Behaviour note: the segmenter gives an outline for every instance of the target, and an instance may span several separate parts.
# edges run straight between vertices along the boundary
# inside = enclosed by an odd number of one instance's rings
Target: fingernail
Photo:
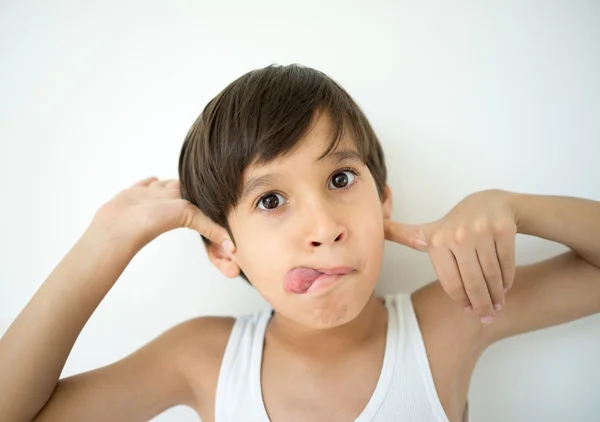
[[[495,305],[494,303],[494,310],[496,311],[500,311],[503,307],[500,303],[496,303]]]
[[[463,311],[467,312],[472,310],[473,309],[471,305],[469,305],[465,307],[464,306]]]
[[[481,318],[480,317],[480,322],[484,324],[488,324],[492,322],[493,321],[493,317],[491,316],[486,316]]]

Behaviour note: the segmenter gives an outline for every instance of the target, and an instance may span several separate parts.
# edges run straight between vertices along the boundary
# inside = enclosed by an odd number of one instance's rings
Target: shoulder
[[[444,291],[438,282],[432,282],[412,293],[411,297],[415,313],[422,336],[436,390],[446,414],[459,420],[464,410],[468,395],[470,380],[477,362],[485,350],[486,345],[482,340],[482,324],[472,315],[461,310]]]
[[[451,299],[442,288],[438,281],[428,284],[412,293],[411,297],[415,313],[430,361],[439,362],[443,365],[455,365],[460,362],[474,366],[477,360],[485,350],[487,344],[483,339],[482,333],[485,326],[478,321],[471,313],[463,311]]]
[[[218,317],[206,316],[188,320],[177,325],[162,334],[159,338],[169,349],[167,354],[171,357],[174,370],[184,379],[190,393],[187,405],[197,410],[204,408],[204,403],[212,403],[213,401],[222,359],[235,321],[234,317]]]
[[[148,420],[169,408],[178,405],[187,405],[203,415],[210,411],[222,358],[234,320],[233,318],[203,317],[184,322],[166,331],[144,346],[120,360],[104,367],[71,376],[60,380],[50,398],[36,417],[35,421],[74,420],[91,420],[102,415],[102,420]]]
[[[442,288],[439,282],[435,281],[422,287],[411,294],[411,299],[422,335],[433,343],[449,341],[462,348],[468,345],[477,354],[476,349],[484,349],[485,345],[481,338],[484,325],[479,322],[471,313],[461,310]]]
[[[176,345],[185,346],[178,350],[182,352],[186,351],[190,351],[190,348],[200,348],[203,352],[210,351],[216,351],[225,347],[232,328],[235,322],[235,318],[231,317],[203,316],[191,319],[178,324],[161,335],[176,341]]]

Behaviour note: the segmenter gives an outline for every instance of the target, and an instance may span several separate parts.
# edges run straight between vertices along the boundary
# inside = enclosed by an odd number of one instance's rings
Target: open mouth
[[[337,282],[345,275],[353,271],[351,267],[340,267],[325,269],[318,269],[303,267],[297,267],[286,274],[284,282],[285,290],[291,293],[302,294],[321,290]]]

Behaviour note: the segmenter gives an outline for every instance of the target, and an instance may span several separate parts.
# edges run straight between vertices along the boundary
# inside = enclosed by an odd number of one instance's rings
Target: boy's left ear
[[[382,207],[383,215],[384,219],[390,219],[391,217],[393,207],[392,194],[391,190],[388,184],[386,184],[385,187],[383,194],[382,201]]]

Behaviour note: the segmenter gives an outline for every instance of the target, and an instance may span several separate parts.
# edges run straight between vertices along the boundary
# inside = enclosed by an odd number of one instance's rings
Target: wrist
[[[520,193],[507,191],[504,191],[505,201],[507,204],[514,219],[518,233],[524,234],[526,230],[528,218],[527,209],[527,200],[529,195],[524,194]]]
[[[85,231],[82,237],[82,241],[90,247],[123,254],[132,258],[140,250],[144,247],[142,240],[142,236],[137,235],[124,229],[115,222],[111,223],[96,219],[95,218]]]

